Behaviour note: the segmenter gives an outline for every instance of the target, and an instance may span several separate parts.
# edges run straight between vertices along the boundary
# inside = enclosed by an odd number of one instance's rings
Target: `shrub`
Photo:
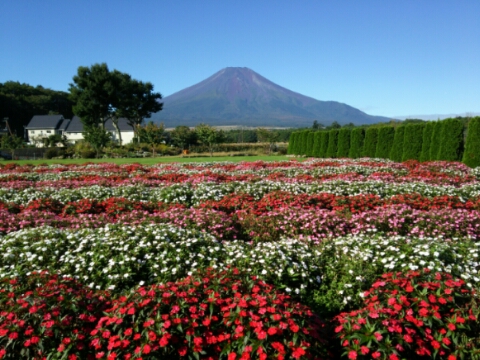
[[[59,156],[59,152],[57,148],[49,148],[45,151],[44,156],[47,159],[51,159]]]
[[[378,139],[378,128],[372,127],[368,127],[365,133],[365,139],[364,143],[363,156],[366,157],[374,158],[375,156]]]
[[[392,161],[401,162],[402,160],[403,152],[404,136],[405,126],[399,126],[395,128],[395,132],[394,139],[390,154],[390,158]]]
[[[469,120],[467,136],[466,140],[465,151],[463,157],[463,162],[467,165],[471,167],[476,167],[480,166],[480,117],[476,117]]]
[[[364,308],[347,313],[343,313],[336,317],[338,324],[335,330],[345,349],[344,354],[351,359],[364,358],[401,359],[412,359],[424,356],[443,359],[476,358],[480,355],[480,324],[478,320],[480,302],[472,290],[468,288],[463,280],[455,279],[449,274],[441,273],[433,273],[426,269],[422,271],[411,271],[407,273],[385,274],[365,293]]]
[[[464,146],[463,135],[464,130],[464,126],[462,122],[457,119],[447,119],[443,121],[443,125],[439,152],[439,156],[438,160],[456,161],[460,161],[462,158]]]
[[[387,159],[389,158],[391,149],[393,144],[395,129],[393,126],[386,126],[379,129],[378,134],[378,140],[375,155],[376,158],[382,158]]]
[[[217,358],[222,354],[234,360],[237,355],[247,358],[253,357],[266,359],[268,354],[287,358],[318,357],[326,347],[326,337],[320,334],[323,324],[308,308],[292,301],[288,296],[278,292],[271,286],[253,277],[248,279],[236,270],[217,272],[207,269],[201,274],[190,276],[179,282],[143,287],[113,302],[113,306],[100,321],[92,333],[93,337],[92,343],[97,357],[114,356],[118,358],[129,358],[143,355],[152,358],[196,358],[208,356]]]
[[[427,122],[425,125],[423,132],[422,147],[421,153],[420,156],[420,161],[424,162],[426,161],[430,161],[430,151],[432,140],[432,136],[435,125],[435,123],[433,122]]]
[[[339,130],[335,129],[333,129],[328,132],[328,144],[325,155],[326,158],[334,158],[337,156],[338,146],[338,138]]]
[[[402,161],[413,160],[419,160],[422,148],[423,135],[424,125],[422,122],[417,124],[408,124],[405,126],[404,141]]]
[[[338,144],[337,157],[340,158],[347,158],[348,156],[350,145],[351,129],[349,128],[343,128],[339,130],[338,137]]]
[[[321,158],[325,158],[326,157],[329,140],[329,136],[330,132],[328,131],[322,131],[321,134],[321,141],[319,157]]]
[[[436,121],[434,127],[433,127],[431,143],[430,148],[430,161],[440,160],[439,155],[440,147],[442,140],[442,135],[444,122],[442,121]]]
[[[349,157],[354,159],[359,158],[361,157],[363,153],[363,149],[365,134],[365,130],[362,128],[354,128],[351,133],[351,142],[349,152]]]

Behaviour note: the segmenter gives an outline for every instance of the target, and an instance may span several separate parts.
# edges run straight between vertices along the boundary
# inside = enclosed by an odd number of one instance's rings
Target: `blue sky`
[[[182,0],[178,1],[43,0],[0,1],[0,83],[11,80],[66,91],[78,67],[106,62],[110,69],[117,69],[143,81],[150,81],[164,97],[203,80],[223,68],[230,66],[248,67],[270,80],[293,91],[321,100],[333,100],[348,104],[373,115],[394,116],[420,114],[460,114],[480,112],[480,0],[419,0],[259,1]]]

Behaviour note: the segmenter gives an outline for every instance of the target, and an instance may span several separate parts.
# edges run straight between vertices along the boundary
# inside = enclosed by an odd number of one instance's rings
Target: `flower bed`
[[[443,317],[462,316],[476,322],[480,276],[480,172],[458,163],[434,162],[427,163],[409,162],[401,164],[383,160],[361,159],[239,163],[161,164],[153,166],[100,164],[40,166],[0,165],[0,358],[102,359],[175,358],[280,358],[386,358],[422,356],[450,359],[474,356],[480,347],[473,325],[457,324],[458,334],[449,328]],[[401,300],[401,289],[389,287],[380,297],[381,282],[398,284],[398,280],[417,282],[422,295],[405,294],[407,302],[415,303],[453,282],[464,300],[461,310],[451,306],[448,297],[442,311],[415,330],[398,320],[404,313],[388,311]],[[422,281],[411,273],[429,275]],[[374,308],[379,317],[370,317]],[[440,285],[422,286],[427,282]]]

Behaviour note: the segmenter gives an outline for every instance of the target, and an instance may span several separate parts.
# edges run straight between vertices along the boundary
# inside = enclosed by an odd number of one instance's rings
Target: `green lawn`
[[[159,163],[178,162],[213,162],[224,161],[239,162],[246,161],[250,162],[255,161],[279,161],[292,159],[282,155],[271,155],[273,156],[264,155],[262,156],[235,156],[193,157],[169,156],[150,158],[125,158],[89,159],[74,159],[30,160],[0,161],[0,164],[15,163],[22,164],[31,164],[35,165],[42,164],[83,164],[88,162],[91,163],[105,163],[105,162],[118,164],[133,163],[138,163],[144,165],[151,165]]]

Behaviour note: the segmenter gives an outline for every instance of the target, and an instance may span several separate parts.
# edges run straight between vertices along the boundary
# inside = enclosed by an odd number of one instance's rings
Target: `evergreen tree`
[[[349,151],[349,157],[354,159],[362,157],[365,134],[365,130],[362,128],[354,128],[351,133],[351,143]]]
[[[299,145],[299,155],[306,155],[307,151],[307,146],[309,130],[305,130],[301,132],[301,136],[299,138],[300,142]]]
[[[375,156],[377,158],[389,159],[391,149],[393,145],[393,143],[395,132],[395,128],[392,126],[386,126],[380,128],[378,132],[378,138]]]
[[[307,144],[306,155],[310,157],[313,156],[314,144],[314,137],[315,133],[314,131],[310,131],[308,134],[307,139]]]
[[[395,128],[395,130],[394,141],[391,150],[390,155],[390,159],[397,162],[401,162],[402,160],[403,152],[404,136],[405,126],[399,126]]]
[[[439,159],[439,152],[442,139],[441,140],[443,130],[443,126],[444,122],[442,121],[438,121],[434,123],[430,147],[430,161],[434,161]]]
[[[469,120],[468,129],[465,147],[465,151],[463,155],[463,162],[467,165],[471,167],[476,167],[480,166],[480,117],[476,117]]]
[[[326,157],[329,139],[329,137],[330,131],[322,131],[321,134],[320,151],[319,156],[320,158],[324,158]]]
[[[317,130],[314,134],[314,139],[313,156],[316,157],[320,157],[321,151],[322,132],[318,131]]]
[[[350,145],[351,132],[351,128],[342,128],[339,130],[338,137],[338,144],[337,157],[340,158],[347,158],[349,153]]]
[[[328,144],[325,156],[327,158],[335,158],[337,154],[338,148],[338,136],[339,130],[337,129],[333,129],[328,132],[329,133],[328,140]]]
[[[378,139],[378,128],[372,127],[368,127],[365,133],[365,140],[364,145],[363,156],[371,158],[374,158],[375,156]]]
[[[440,148],[439,153],[439,160],[455,161],[459,161],[462,159],[464,147],[464,126],[462,122],[458,119],[447,119],[443,121],[443,125]]]
[[[411,124],[405,125],[404,138],[404,143],[403,150],[402,161],[413,160],[419,160],[422,148],[423,135],[424,127],[424,123],[418,123],[416,124]]]
[[[425,125],[423,132],[422,149],[420,157],[420,161],[424,162],[426,161],[430,161],[430,149],[432,141],[432,136],[435,125],[435,123],[433,122],[427,122]]]

